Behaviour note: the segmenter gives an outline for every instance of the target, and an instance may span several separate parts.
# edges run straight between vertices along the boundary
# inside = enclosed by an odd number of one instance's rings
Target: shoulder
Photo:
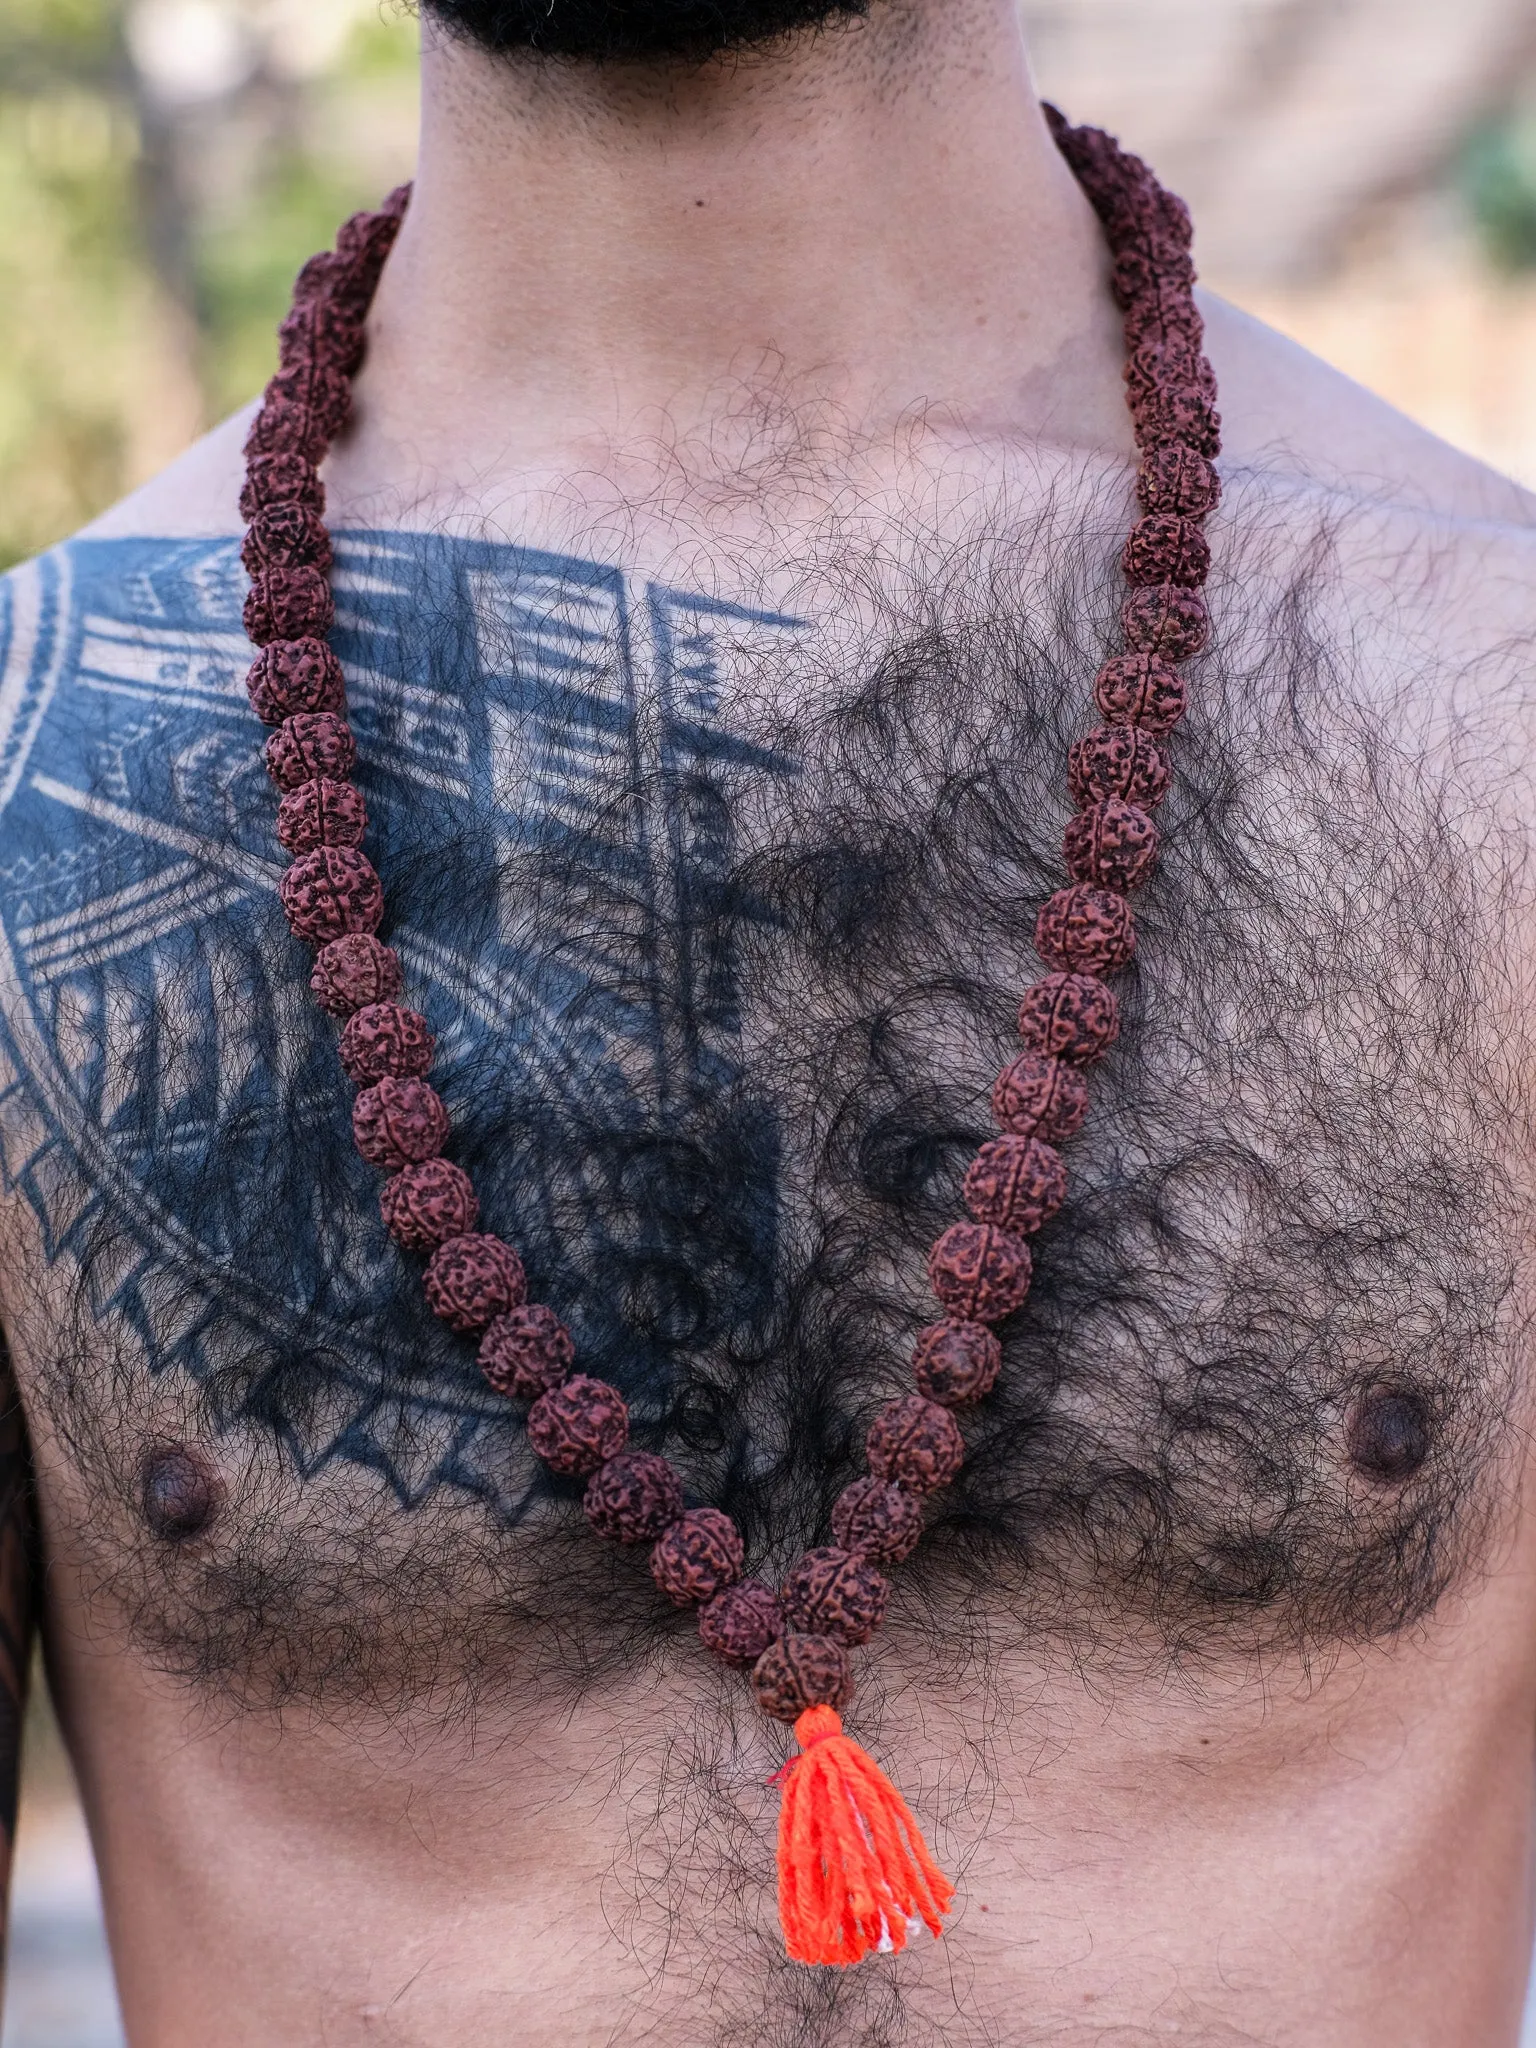
[[[1536,534],[1536,495],[1409,420],[1385,401],[1272,328],[1217,297],[1201,295],[1207,323],[1206,345],[1220,386],[1227,463],[1242,472],[1268,476],[1280,487],[1304,486],[1313,494],[1418,516],[1435,525],[1493,526]]]
[[[243,473],[243,443],[255,405],[253,401],[206,434],[165,469],[86,526],[76,538],[83,541],[114,540],[144,536],[171,539],[206,538],[238,534],[242,525],[237,504]]]
[[[1207,344],[1222,395],[1224,500],[1213,534],[1219,570],[1227,581],[1222,610],[1240,616],[1251,648],[1284,626],[1304,627],[1323,667],[1391,717],[1395,733],[1512,763],[1536,763],[1536,495],[1445,443],[1304,349],[1220,300],[1207,299]]]

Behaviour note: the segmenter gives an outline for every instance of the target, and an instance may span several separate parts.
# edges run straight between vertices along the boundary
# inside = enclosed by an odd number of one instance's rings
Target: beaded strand
[[[1017,1022],[1023,1049],[997,1077],[991,1103],[1001,1135],[981,1146],[963,1181],[967,1214],[933,1245],[927,1271],[943,1316],[916,1338],[913,1391],[887,1402],[867,1430],[868,1475],[852,1480],[832,1510],[832,1543],[806,1551],[778,1589],[744,1577],[744,1542],[732,1518],[716,1507],[685,1508],[681,1478],[666,1458],[630,1448],[628,1407],[617,1388],[578,1370],[572,1335],[549,1307],[530,1302],[518,1252],[479,1225],[479,1201],[466,1173],[445,1157],[449,1110],[428,1080],[435,1043],[424,1017],[403,1004],[400,957],[376,936],[385,911],[381,880],[361,848],[367,827],[339,660],[326,641],[335,619],[319,462],[350,416],[350,380],[363,358],[365,317],[410,196],[408,186],[344,224],[334,249],[305,263],[280,330],[280,362],[247,438],[242,559],[252,578],[243,623],[259,651],[247,678],[252,707],[271,726],[265,766],[280,791],[276,837],[292,859],[279,888],[292,933],[316,949],[310,987],[322,1009],[342,1023],[339,1058],[357,1091],[351,1119],[358,1152],[386,1174],[379,1208],[400,1249],[426,1258],[423,1285],[430,1308],[454,1331],[478,1338],[478,1365],[496,1392],[528,1404],[527,1441],[553,1472],[585,1479],[584,1516],[602,1538],[648,1549],[652,1578],[669,1602],[697,1609],[700,1639],[724,1663],[748,1670],[759,1706],[780,1721],[845,1704],[853,1692],[848,1650],[867,1641],[885,1615],[891,1588],[878,1567],[900,1563],[920,1540],[924,1498],[955,1479],[966,1453],[955,1414],[987,1396],[1002,1366],[998,1326],[1024,1305],[1031,1281],[1030,1237],[1058,1211],[1068,1187],[1060,1146],[1080,1129],[1089,1106],[1085,1073],[1119,1035],[1118,1001],[1105,978],[1130,963],[1137,939],[1128,897],[1155,869],[1160,836],[1152,815],[1171,782],[1165,738],[1185,712],[1185,686],[1175,664],[1207,644],[1205,519],[1218,502],[1219,419],[1195,301],[1189,213],[1101,130],[1073,128],[1048,107],[1053,135],[1101,221],[1113,260],[1112,289],[1125,317],[1127,397],[1141,457],[1136,485],[1142,513],[1124,546],[1123,650],[1103,663],[1093,689],[1102,722],[1071,747],[1064,861],[1071,880],[1040,908],[1034,942],[1048,972],[1023,993]]]

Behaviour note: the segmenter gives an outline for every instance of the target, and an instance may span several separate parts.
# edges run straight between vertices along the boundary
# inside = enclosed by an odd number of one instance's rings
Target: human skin
[[[382,1682],[261,1697],[260,1673],[188,1675],[155,1639],[119,1503],[92,1495],[88,1447],[118,1395],[59,1392],[69,1258],[46,1255],[35,1204],[9,1196],[6,1322],[31,1427],[46,1548],[50,1661],[91,1821],[133,2046],[658,2041],[1308,2044],[1308,2048],[1480,2048],[1515,2039],[1529,1949],[1536,1544],[1521,1505],[1528,1129],[1515,1109],[1495,1141],[1519,1200],[1495,1358],[1507,1422],[1453,1519],[1467,1541],[1442,1590],[1404,1625],[1313,1630],[1301,1641],[1190,1622],[1178,1648],[1086,1568],[1080,1626],[1026,1628],[1014,1593],[978,1596],[962,1629],[898,1606],[867,1668],[856,1727],[923,1814],[961,1896],[946,1936],[835,1983],[772,1956],[770,1776],[784,1743],[683,1632],[581,1685],[562,1664],[569,1615],[521,1585],[518,1654],[496,1686],[436,1687],[409,1666],[410,1637],[443,1616],[383,1608]],[[374,311],[353,430],[326,463],[331,528],[459,534],[622,567],[648,584],[805,616],[834,656],[859,619],[849,552],[935,554],[1001,519],[1100,520],[1112,546],[1132,517],[1120,342],[1097,225],[1048,137],[1006,0],[917,0],[786,52],[702,71],[549,72],[497,65],[425,28],[422,166]],[[1536,618],[1531,502],[1255,324],[1213,300],[1206,343],[1221,385],[1229,504],[1212,538],[1253,571],[1211,598],[1259,616],[1325,534],[1332,552],[1323,622],[1359,688],[1521,845],[1532,703],[1521,679]],[[268,1484],[265,1445],[209,1432],[171,1370],[131,1394],[161,1440],[199,1432],[235,1503],[305,1543],[332,1518],[381,1513],[361,1467],[333,1464]],[[209,541],[236,533],[242,422],[233,422],[88,531],[87,540]],[[1519,1101],[1527,909],[1511,883],[1498,1029]]]

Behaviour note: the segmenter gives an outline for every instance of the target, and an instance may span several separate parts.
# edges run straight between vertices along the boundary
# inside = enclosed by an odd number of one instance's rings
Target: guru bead
[[[256,514],[242,541],[241,561],[253,578],[266,569],[309,565],[324,573],[332,566],[332,546],[325,524],[313,508],[300,503],[268,505]]]
[[[334,604],[327,579],[316,567],[300,566],[264,570],[255,578],[245,598],[242,617],[247,635],[258,646],[281,640],[324,636],[334,624]]]
[[[499,1394],[532,1402],[566,1381],[574,1363],[576,1349],[569,1331],[552,1310],[542,1304],[525,1303],[496,1318],[484,1332],[476,1358],[485,1379]]]
[[[1144,883],[1156,865],[1160,836],[1149,813],[1114,796],[1079,811],[1069,822],[1064,833],[1063,850],[1069,870],[1077,880],[1106,890],[1130,891]]]
[[[246,688],[253,708],[264,723],[279,724],[299,714],[327,712],[340,715],[344,704],[344,675],[338,658],[330,647],[314,636],[281,639],[264,648],[247,671]]]
[[[479,1205],[472,1184],[461,1168],[437,1156],[402,1169],[383,1185],[380,1195],[380,1211],[390,1236],[406,1250],[423,1252],[472,1230],[478,1216]]]
[[[264,757],[268,775],[279,788],[289,791],[318,776],[343,781],[352,773],[356,758],[355,741],[343,718],[332,712],[289,714],[266,742]]]
[[[447,1240],[437,1248],[427,1266],[422,1280],[430,1308],[454,1330],[466,1333],[481,1330],[495,1318],[522,1303],[526,1294],[526,1279],[522,1261],[511,1247],[492,1234],[468,1232]]]
[[[1097,1060],[1117,1038],[1119,1029],[1118,1005],[1112,990],[1095,977],[1080,973],[1058,973],[1047,976],[1025,991],[1019,1011],[1018,1030],[1027,1047],[1081,1065]]]
[[[1110,658],[1102,667],[1095,681],[1095,698],[1102,715],[1113,724],[1137,725],[1157,734],[1171,729],[1184,716],[1186,697],[1183,681],[1170,662],[1156,654],[1142,652]]]
[[[993,1114],[1002,1129],[1021,1136],[1037,1136],[1050,1143],[1064,1142],[1079,1130],[1087,1113],[1088,1093],[1084,1077],[1064,1061],[1041,1052],[1024,1051],[1004,1068],[994,1084],[991,1100]]]
[[[792,1723],[811,1706],[824,1705],[841,1711],[852,1696],[852,1673],[842,1645],[828,1636],[792,1633],[767,1646],[752,1669],[752,1686],[760,1709],[772,1718]]]
[[[377,1002],[359,1009],[348,1021],[340,1038],[340,1057],[344,1070],[355,1084],[363,1087],[390,1075],[399,1078],[425,1075],[431,1064],[436,1041],[425,1020],[419,1013],[392,1002]]]
[[[364,836],[367,820],[364,802],[359,792],[348,783],[317,776],[289,792],[280,802],[277,819],[277,838],[286,851],[296,855],[308,852],[321,845],[358,846]]]
[[[1100,975],[1121,969],[1134,956],[1136,940],[1133,916],[1124,896],[1112,890],[1081,883],[1054,893],[1041,908],[1035,925],[1035,946],[1042,959],[1057,970],[1087,972]]]
[[[1221,498],[1220,480],[1212,462],[1192,448],[1176,444],[1167,444],[1146,450],[1138,473],[1137,490],[1141,505],[1148,514],[1171,514],[1200,519],[1214,510]]]
[[[1069,754],[1069,787],[1074,801],[1080,808],[1114,795],[1149,809],[1161,804],[1171,784],[1171,768],[1166,751],[1143,725],[1128,723],[1103,725],[1076,740]]]
[[[894,1564],[903,1561],[915,1547],[922,1532],[923,1515],[920,1501],[897,1485],[871,1477],[852,1480],[839,1497],[832,1510],[831,1525],[836,1544],[846,1553],[878,1563]]]
[[[1031,1252],[1022,1239],[991,1224],[960,1222],[943,1233],[931,1251],[928,1264],[930,1282],[941,1305],[954,1317],[991,1323],[1002,1320],[1019,1310],[1028,1296],[1032,1269]]]
[[[683,1513],[681,1482],[667,1459],[646,1452],[623,1452],[607,1460],[592,1476],[584,1492],[583,1508],[586,1519],[596,1533],[612,1541],[627,1545],[653,1541],[673,1525]]]
[[[867,1432],[866,1449],[871,1472],[878,1478],[894,1483],[919,1496],[950,1484],[964,1460],[964,1444],[958,1427],[948,1410],[920,1395],[907,1395],[890,1402],[878,1413]]]
[[[628,1436],[628,1410],[622,1396],[609,1383],[578,1374],[539,1398],[529,1412],[526,1431],[531,1448],[557,1473],[580,1476],[591,1472],[624,1449]]]
[[[353,848],[323,846],[295,860],[279,881],[279,897],[295,937],[320,945],[350,932],[373,932],[383,916],[383,897],[379,877],[366,857]]]
[[[701,1605],[738,1580],[744,1565],[744,1545],[739,1531],[729,1515],[716,1508],[704,1507],[685,1512],[666,1530],[651,1552],[650,1569],[656,1585],[669,1601],[680,1607]]]
[[[1122,627],[1128,644],[1133,650],[1157,653],[1174,662],[1196,654],[1205,649],[1209,636],[1209,616],[1201,593],[1172,583],[1137,586],[1128,592],[1121,610]]]
[[[827,1546],[805,1552],[788,1574],[781,1590],[781,1599],[790,1628],[803,1634],[827,1636],[853,1647],[867,1642],[884,1618],[890,1595],[889,1583],[869,1563],[839,1547]]]
[[[361,1092],[354,1101],[352,1120],[355,1144],[362,1157],[375,1166],[396,1170],[438,1154],[448,1134],[449,1122],[445,1104],[425,1080],[386,1078]]]
[[[1002,1346],[995,1333],[982,1324],[964,1320],[948,1319],[924,1329],[917,1339],[913,1360],[914,1376],[921,1394],[948,1408],[966,1407],[984,1398],[995,1385],[1002,1363]]]
[[[1068,1180],[1064,1163],[1055,1148],[1035,1138],[1009,1135],[983,1144],[965,1177],[963,1192],[967,1210],[977,1222],[995,1224],[1005,1230],[1023,1235],[1036,1231],[1056,1213],[1065,1197]]]
[[[732,1585],[709,1599],[699,1613],[699,1635],[706,1648],[724,1663],[738,1669],[750,1669],[783,1631],[783,1614],[777,1595],[766,1585],[756,1581]]]
[[[403,989],[403,971],[397,954],[370,933],[349,933],[320,948],[310,978],[310,988],[321,1008],[334,1017],[345,1017],[375,1002],[392,1000]]]

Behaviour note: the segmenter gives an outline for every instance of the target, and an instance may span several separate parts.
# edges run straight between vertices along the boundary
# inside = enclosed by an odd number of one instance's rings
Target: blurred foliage
[[[123,0],[0,0],[0,570],[75,529],[172,456],[187,438],[257,392],[275,362],[274,331],[296,268],[354,207],[375,201],[408,166],[414,122],[415,24],[403,10],[381,11],[376,0],[268,0],[136,0],[138,18]],[[175,91],[161,91],[139,48],[145,8],[159,6],[160,45],[183,54]],[[184,60],[199,34],[214,53],[236,49],[240,71],[201,93]]]
[[[1495,262],[1507,270],[1536,268],[1536,108],[1527,108],[1481,130],[1471,140],[1464,161],[1463,184],[1483,240]]]

